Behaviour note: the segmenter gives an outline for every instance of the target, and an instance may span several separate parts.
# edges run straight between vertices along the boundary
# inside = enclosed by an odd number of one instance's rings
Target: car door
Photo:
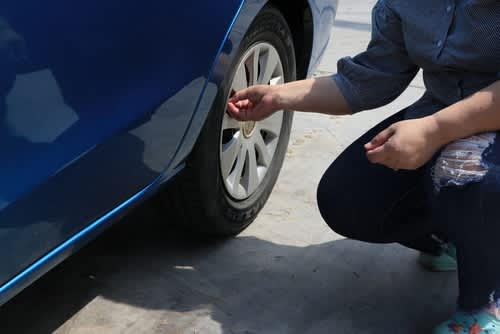
[[[0,6],[0,285],[6,282],[55,247],[143,189],[160,175],[168,165],[178,147],[194,111],[217,52],[239,5],[237,0],[212,1],[198,0],[173,1],[165,0],[77,0],[69,1],[3,0]]]

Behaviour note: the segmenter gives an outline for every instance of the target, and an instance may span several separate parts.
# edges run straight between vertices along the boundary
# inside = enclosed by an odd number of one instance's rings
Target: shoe
[[[448,243],[443,249],[442,253],[439,255],[434,255],[421,252],[419,256],[419,262],[425,269],[436,272],[454,271],[457,270],[456,249],[452,244]]]
[[[444,322],[434,329],[432,333],[437,334],[500,334],[500,321],[498,320],[487,312],[483,310],[484,311],[472,312],[457,312],[448,320]]]

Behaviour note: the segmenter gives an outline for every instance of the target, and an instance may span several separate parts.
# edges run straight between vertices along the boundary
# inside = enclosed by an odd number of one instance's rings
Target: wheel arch
[[[202,93],[190,125],[176,154],[168,169],[177,169],[183,164],[195,145],[202,128],[218,93],[221,88],[221,84],[230,71],[229,64],[233,61],[241,42],[252,23],[265,5],[270,4],[278,8],[285,18],[291,30],[294,43],[297,67],[297,78],[301,79],[311,75],[315,65],[320,59],[328,40],[327,36],[318,37],[317,34],[324,33],[324,26],[332,25],[337,5],[337,0],[322,0],[320,5],[314,2],[315,6],[311,7],[309,0],[263,0],[249,1],[243,0],[239,9],[222,43],[219,52],[215,57],[213,66],[208,77],[206,88]],[[323,15],[324,12],[333,12],[333,15]]]
[[[314,38],[314,23],[311,8],[307,0],[271,0],[268,2],[278,8],[285,18],[290,28],[293,37],[296,61],[297,79],[302,79],[306,78],[308,73],[313,46]]]

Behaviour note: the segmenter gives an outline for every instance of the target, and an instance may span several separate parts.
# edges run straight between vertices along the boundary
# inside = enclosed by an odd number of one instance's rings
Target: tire
[[[226,115],[227,100],[232,92],[232,87],[238,66],[249,51],[261,45],[271,45],[280,57],[283,81],[292,81],[296,79],[296,66],[292,35],[284,17],[275,7],[267,5],[263,8],[250,27],[241,43],[234,61],[230,66],[230,72],[222,84],[213,106],[194,148],[187,160],[185,169],[169,190],[162,207],[179,215],[174,220],[191,231],[200,234],[219,237],[225,237],[237,235],[252,223],[266,202],[278,177],[287,149],[293,117],[293,112],[283,112],[281,127],[271,162],[255,190],[245,196],[233,196],[229,185],[222,175],[222,137],[227,131],[222,129],[222,124]],[[239,182],[237,187],[241,188]]]

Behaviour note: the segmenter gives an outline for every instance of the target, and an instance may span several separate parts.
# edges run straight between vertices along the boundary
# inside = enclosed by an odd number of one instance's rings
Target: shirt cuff
[[[350,108],[352,113],[358,113],[364,109],[358,95],[354,90],[347,79],[340,73],[337,73],[332,76],[332,78],[338,87],[345,99]]]

